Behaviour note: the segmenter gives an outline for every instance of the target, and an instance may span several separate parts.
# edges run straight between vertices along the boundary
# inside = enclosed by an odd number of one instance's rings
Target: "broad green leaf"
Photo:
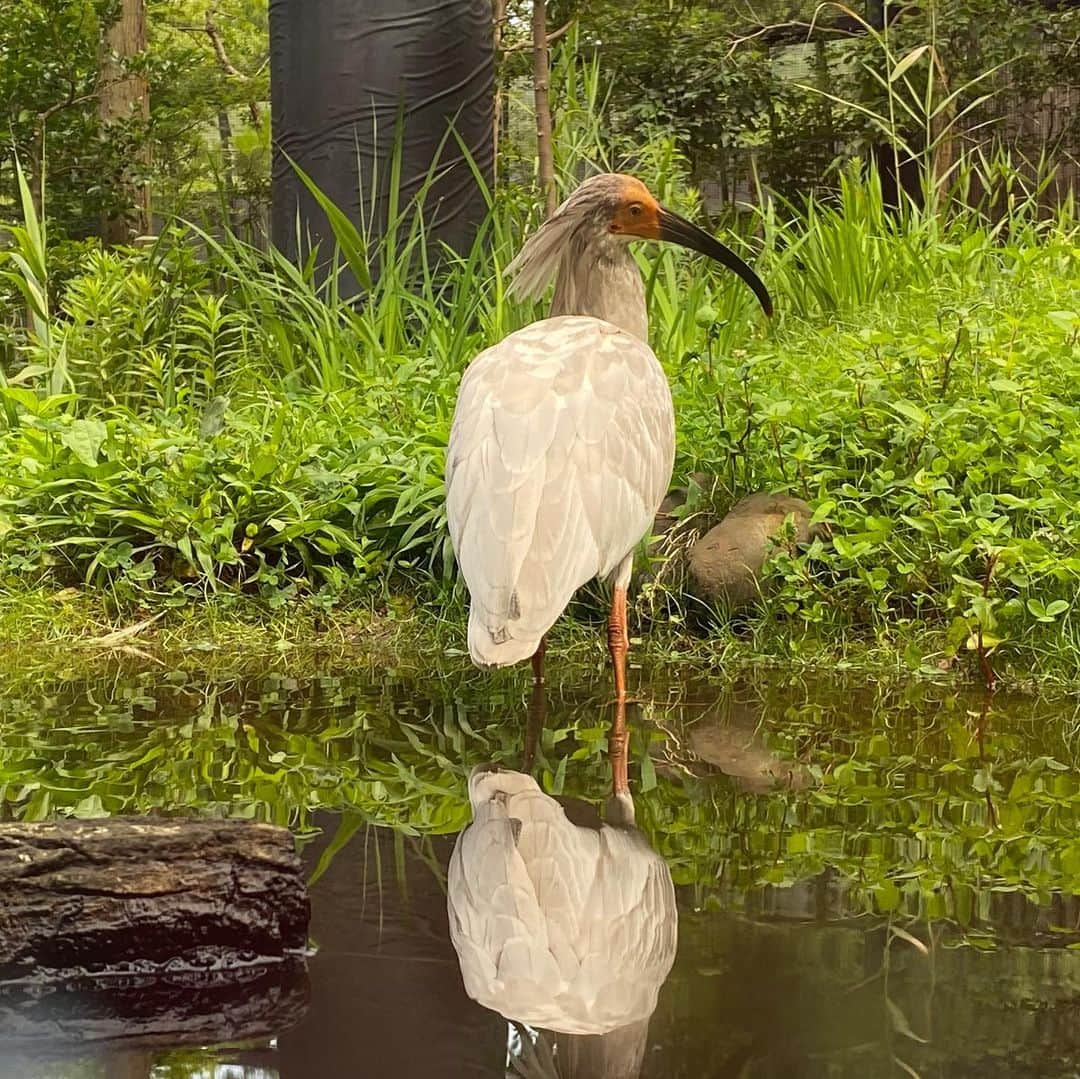
[[[927,426],[930,422],[930,417],[924,410],[912,401],[901,400],[892,403],[892,408],[898,413],[922,426]]]
[[[92,467],[98,463],[98,454],[108,434],[106,424],[100,420],[78,419],[61,433],[61,442],[85,465]]]

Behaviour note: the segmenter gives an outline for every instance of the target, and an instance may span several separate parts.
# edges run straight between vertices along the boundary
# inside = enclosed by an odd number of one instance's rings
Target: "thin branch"
[[[793,20],[784,22],[761,26],[743,36],[733,39],[724,59],[730,59],[739,47],[757,38],[787,30],[806,30],[806,42],[811,41],[815,31],[825,34],[832,34],[848,37],[857,36],[850,27],[821,25],[814,22],[807,22],[800,20]]]
[[[725,55],[725,59],[730,59],[741,45],[776,30],[806,26],[807,24],[800,22],[789,21],[781,23],[760,26],[754,31],[732,40],[730,47]]]
[[[578,17],[575,16],[559,29],[548,35],[547,42],[549,46],[554,42],[563,36],[575,25]]]
[[[232,62],[229,57],[214,18],[213,7],[208,7],[206,11],[203,29],[209,40],[219,66],[226,75],[245,83],[251,82],[249,76],[240,71]],[[248,106],[252,124],[257,128],[261,126],[261,113],[257,101],[250,100]]]
[[[219,65],[228,76],[247,82],[249,78],[233,65],[229,58],[217,27],[214,21],[212,8],[208,8],[205,15],[204,29],[210,41]]]
[[[87,102],[96,98],[96,92],[76,97],[76,86],[74,81],[69,81],[69,93],[66,98],[52,105],[45,110],[37,114],[37,124],[39,128],[43,127],[54,115],[70,107]]]
[[[562,27],[550,34],[546,36],[546,43],[549,46],[567,33],[574,25],[577,21],[577,15]],[[533,42],[529,41],[510,46],[503,47],[502,51],[507,54],[512,53],[532,50],[534,46]]]

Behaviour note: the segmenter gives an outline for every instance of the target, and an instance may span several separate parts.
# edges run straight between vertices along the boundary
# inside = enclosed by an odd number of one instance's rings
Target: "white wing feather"
[[[611,324],[591,317],[564,316],[533,323],[480,354],[464,373],[447,454],[447,512],[452,542],[471,597],[469,644],[475,662],[496,667],[529,657],[577,589],[595,576],[610,574],[648,530],[670,481],[674,449],[674,419],[669,387],[658,361],[648,346]]]

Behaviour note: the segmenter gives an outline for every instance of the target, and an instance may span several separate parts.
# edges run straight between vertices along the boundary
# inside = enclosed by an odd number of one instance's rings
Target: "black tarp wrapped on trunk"
[[[440,176],[424,203],[424,217],[432,236],[461,251],[468,250],[486,206],[455,135],[446,136],[451,124],[487,180],[492,170],[493,61],[491,0],[270,0],[273,137],[273,241],[293,259],[300,256],[297,232],[298,213],[302,232],[329,251],[334,239],[326,218],[290,164],[290,158],[356,223],[370,212],[372,178],[376,171],[381,181],[373,234],[381,235],[387,212],[389,176],[400,117],[402,206],[422,185],[437,156]]]

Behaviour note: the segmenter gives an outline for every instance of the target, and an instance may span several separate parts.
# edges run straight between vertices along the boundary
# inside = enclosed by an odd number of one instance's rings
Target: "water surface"
[[[642,681],[632,713],[631,757],[638,824],[671,868],[680,908],[678,955],[650,1023],[642,1077],[1074,1076],[1080,1073],[1080,855],[1076,703],[999,694],[994,700],[924,684],[884,687],[775,676],[736,684],[654,677]],[[528,730],[536,733],[535,773],[547,790],[600,804],[606,794],[607,681],[551,685],[539,734],[540,705],[519,680],[373,674],[291,679],[275,675],[213,681],[178,672],[109,669],[92,681],[0,682],[0,814],[5,819],[149,812],[218,814],[271,820],[294,828],[312,884],[314,954],[307,971],[264,971],[240,987],[170,986],[118,1000],[51,998],[34,1007],[0,997],[0,1076],[278,1079],[544,1076],[541,1066],[510,1060],[535,1034],[468,1000],[448,934],[444,878],[456,834],[470,820],[464,781],[473,765],[491,760],[520,768]]]

